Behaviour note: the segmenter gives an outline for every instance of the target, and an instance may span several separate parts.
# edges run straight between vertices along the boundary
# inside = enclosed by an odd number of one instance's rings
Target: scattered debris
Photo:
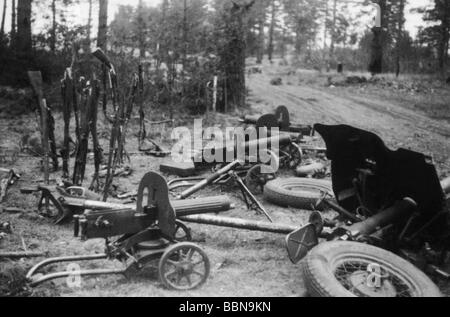
[[[209,275],[210,265],[208,257],[204,251],[193,243],[176,241],[190,241],[191,236],[188,228],[177,220],[179,216],[219,212],[229,210],[230,204],[218,205],[216,199],[200,205],[199,200],[185,201],[179,203],[177,208],[169,203],[169,195],[167,184],[163,177],[155,173],[147,173],[141,181],[138,192],[137,203],[135,208],[128,207],[104,209],[95,211],[87,211],[75,219],[74,229],[75,235],[83,240],[104,238],[106,243],[105,254],[85,255],[71,257],[71,261],[76,262],[95,260],[117,259],[127,264],[123,269],[96,269],[83,271],[82,275],[124,274],[131,268],[138,268],[149,260],[160,259],[158,269],[160,280],[167,288],[175,290],[190,290],[199,287],[205,283]],[[28,272],[27,277],[33,287],[50,280],[70,276],[71,272],[60,272],[56,274],[43,275],[38,273],[50,264],[67,262],[67,257],[49,259],[36,265]],[[182,254],[190,254],[183,261],[175,262],[171,260]],[[186,266],[193,267],[195,264],[196,270],[185,270]],[[115,241],[109,240],[117,236],[123,236]],[[131,249],[137,250],[131,255],[127,252]],[[175,267],[175,273],[167,273]],[[187,285],[183,282],[184,278],[188,281]],[[198,277],[194,280],[190,281],[193,276]]]
[[[2,222],[4,223],[0,223],[0,233],[12,234],[12,228],[11,223],[7,222]]]
[[[3,210],[4,213],[13,214],[18,214],[25,213],[25,210],[21,208],[9,207],[5,208]]]
[[[221,182],[226,182],[229,180],[236,184],[239,188],[241,192],[248,209],[250,210],[254,209],[258,211],[263,213],[270,222],[274,222],[272,218],[268,212],[249,189],[242,179],[238,174],[237,170],[243,166],[243,161],[237,160],[223,167],[208,177],[204,179],[200,179],[197,183],[193,183],[189,188],[177,196],[177,199],[185,199],[191,196],[201,190],[211,185],[220,183]]]
[[[262,74],[262,72],[263,72],[261,67],[259,66],[252,66],[254,67],[249,67],[248,69],[248,73],[249,75],[254,74]]]
[[[38,157],[42,157],[44,153],[44,151],[42,147],[41,138],[41,136],[37,133],[33,133],[35,134],[26,134],[22,136],[20,144],[20,148],[22,152]]]
[[[172,153],[169,150],[164,148],[153,140],[148,138],[146,138],[146,139],[139,143],[139,150],[140,152],[144,152],[145,154],[157,157],[165,157],[170,155]],[[146,141],[151,144],[146,146],[143,144],[147,143],[144,141]]]
[[[196,172],[195,166],[193,162],[185,163],[178,163],[171,160],[167,160],[160,165],[160,171],[167,174],[176,175],[180,177],[190,177],[196,175],[197,171]]]
[[[10,223],[8,222],[3,222],[5,223],[0,223],[0,241],[1,241],[5,238],[10,234],[12,234],[12,228]]]
[[[18,174],[13,170],[9,170],[1,168],[0,169],[0,175],[3,174],[8,174],[4,177],[0,177],[0,203],[2,203],[3,202],[5,198],[7,193],[8,187],[14,184],[21,176]]]
[[[315,177],[318,175],[324,175],[326,172],[326,166],[322,162],[312,161],[310,162],[302,165],[297,168],[296,173],[298,177]]]
[[[287,72],[287,76],[295,76],[297,74],[297,70],[291,70]]]
[[[41,252],[0,252],[0,260],[4,259],[8,259],[15,260],[25,258],[33,258],[44,257],[48,254]]]
[[[368,82],[367,78],[363,76],[347,76],[345,82],[347,83],[345,84],[354,85],[359,84],[363,84]]]
[[[283,85],[283,81],[281,77],[277,77],[277,78],[272,79],[270,82],[271,85],[275,86],[279,86]]]
[[[133,171],[131,167],[129,166],[123,166],[125,167],[116,168],[114,172],[114,177],[127,177],[131,175]],[[107,169],[103,169],[98,173],[98,177],[101,178],[106,178],[107,176],[108,171]]]

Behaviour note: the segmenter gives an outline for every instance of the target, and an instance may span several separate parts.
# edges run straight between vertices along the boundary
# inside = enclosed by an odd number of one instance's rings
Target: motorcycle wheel
[[[442,296],[437,286],[421,271],[410,263],[394,254],[382,249],[360,243],[339,241],[323,243],[312,250],[305,260],[303,266],[303,271],[308,292],[312,297],[438,297]]]

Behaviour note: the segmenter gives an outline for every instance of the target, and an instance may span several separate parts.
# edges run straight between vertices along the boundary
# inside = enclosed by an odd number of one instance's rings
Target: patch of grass
[[[31,295],[31,291],[27,285],[26,275],[27,271],[24,267],[13,262],[7,261],[9,262],[0,263],[0,297],[21,296],[27,296]]]

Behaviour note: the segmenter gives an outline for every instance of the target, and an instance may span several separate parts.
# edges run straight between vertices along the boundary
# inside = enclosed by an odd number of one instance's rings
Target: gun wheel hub
[[[349,259],[342,260],[336,267],[334,275],[342,286],[355,295],[365,297],[411,297],[414,292],[414,285],[400,274],[392,270],[389,270],[381,265],[367,261],[364,259]]]
[[[361,294],[365,297],[384,297],[382,298],[396,297],[397,293],[395,288],[390,281],[386,280],[381,281],[380,285],[371,287],[367,282],[370,274],[367,272],[362,271],[358,271],[349,276],[349,282],[355,290],[357,292]]]

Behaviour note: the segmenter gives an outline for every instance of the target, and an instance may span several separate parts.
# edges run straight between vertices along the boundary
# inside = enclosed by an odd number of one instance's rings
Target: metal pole
[[[180,217],[178,218],[182,221],[190,223],[202,224],[215,226],[224,227],[254,231],[266,232],[278,234],[289,234],[293,232],[300,227],[290,225],[248,220],[234,218],[214,216],[210,215],[191,215],[193,216]]]
[[[211,184],[219,178],[225,174],[233,170],[237,167],[241,165],[242,165],[242,161],[237,160],[233,162],[224,167],[209,177],[201,181],[197,184],[188,189],[182,193],[176,198],[181,199],[185,199],[204,188]]]
[[[48,118],[48,110],[47,106],[46,101],[45,99],[41,99],[40,102],[41,109],[43,138],[42,146],[44,153],[44,181],[46,185],[49,185],[49,139]]]

